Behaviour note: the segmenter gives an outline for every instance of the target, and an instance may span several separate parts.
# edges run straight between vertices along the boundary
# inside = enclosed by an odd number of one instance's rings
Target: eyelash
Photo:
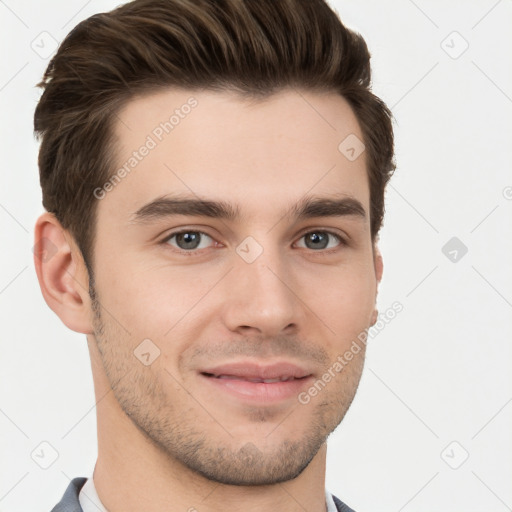
[[[309,234],[316,233],[328,234],[338,240],[339,245],[333,248],[327,249],[321,249],[316,251],[312,249],[309,249],[310,252],[325,255],[338,251],[340,247],[347,246],[347,242],[339,234],[329,230],[323,229],[313,229],[302,234],[299,238],[300,240]],[[213,240],[215,239],[207,233],[202,231],[190,229],[185,229],[177,231],[171,233],[160,242],[162,245],[166,245],[171,239],[178,235],[185,233],[198,233],[202,235],[205,235]],[[181,255],[192,256],[198,256],[203,249],[197,249],[185,250],[174,247],[171,249]]]

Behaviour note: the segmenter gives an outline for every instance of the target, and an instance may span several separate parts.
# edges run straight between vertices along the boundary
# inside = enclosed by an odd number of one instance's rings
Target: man
[[[39,163],[45,211],[35,225],[35,265],[44,299],[66,326],[87,336],[97,402],[98,456],[93,475],[73,480],[54,511],[179,511],[353,510],[325,490],[326,440],[346,414],[355,394],[363,367],[367,329],[377,321],[376,297],[383,266],[376,240],[384,212],[384,189],[394,169],[391,113],[370,91],[369,53],[361,36],[346,29],[324,0],[136,0],[107,13],[95,15],[79,24],[62,43],[39,85],[45,89],[35,113],[35,131],[41,139]]]

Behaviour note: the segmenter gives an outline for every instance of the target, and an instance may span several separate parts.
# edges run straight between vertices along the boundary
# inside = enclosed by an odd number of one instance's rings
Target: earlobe
[[[64,230],[59,222],[53,214],[46,212],[37,219],[34,232],[34,263],[40,287],[45,301],[67,327],[74,331],[86,334],[92,334],[93,332],[90,320],[90,300],[88,290],[88,273],[80,252],[69,233]]]

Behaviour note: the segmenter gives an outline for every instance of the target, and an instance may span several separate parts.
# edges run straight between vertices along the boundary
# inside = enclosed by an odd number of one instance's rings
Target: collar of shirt
[[[93,475],[91,474],[81,489],[79,495],[79,501],[80,505],[84,512],[108,512],[102,503],[97,494],[93,479]]]
[[[102,503],[97,494],[93,479],[93,475],[91,474],[80,491],[79,496],[79,502],[84,512],[108,512]],[[331,493],[326,490],[325,489],[326,505],[327,512],[338,512]]]

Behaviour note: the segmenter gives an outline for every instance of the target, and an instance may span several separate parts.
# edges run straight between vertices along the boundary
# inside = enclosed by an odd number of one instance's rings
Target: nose
[[[296,332],[302,321],[304,313],[303,304],[297,294],[292,272],[286,269],[281,256],[265,251],[256,261],[249,263],[235,255],[234,262],[235,268],[228,274],[228,278],[224,284],[226,299],[223,306],[223,320],[226,327],[232,331],[247,335],[252,333],[270,337],[282,334],[292,334]]]

